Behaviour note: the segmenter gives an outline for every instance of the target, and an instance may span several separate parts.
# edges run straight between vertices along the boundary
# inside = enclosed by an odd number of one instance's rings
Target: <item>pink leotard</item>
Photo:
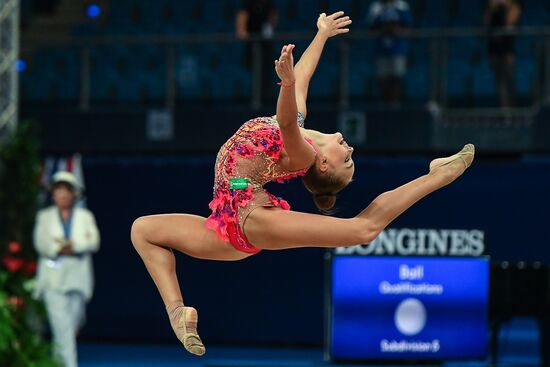
[[[217,156],[215,167],[214,197],[209,206],[212,211],[206,222],[207,227],[215,231],[220,238],[231,243],[237,250],[249,253],[256,253],[261,250],[249,243],[243,231],[244,224],[249,214],[257,207],[279,207],[285,210],[289,210],[290,206],[286,201],[267,192],[263,187],[269,181],[283,182],[288,179],[303,175],[307,172],[308,168],[293,172],[286,171],[277,163],[284,148],[280,130],[276,120],[270,117],[261,117],[250,120],[241,126],[237,131],[221,148]],[[243,189],[230,189],[230,179],[236,178],[249,180],[248,188]],[[298,113],[298,123],[303,127],[303,117]]]

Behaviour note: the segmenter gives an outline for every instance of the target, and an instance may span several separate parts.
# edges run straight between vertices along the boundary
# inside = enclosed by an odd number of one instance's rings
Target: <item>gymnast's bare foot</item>
[[[473,144],[466,144],[462,150],[452,156],[434,159],[429,166],[430,170],[430,174],[441,174],[449,183],[453,181],[464,173],[466,169],[470,167],[474,159],[475,153],[475,148]]]

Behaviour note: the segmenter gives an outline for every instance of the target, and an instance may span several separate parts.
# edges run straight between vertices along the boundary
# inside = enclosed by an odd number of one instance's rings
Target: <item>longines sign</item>
[[[401,229],[385,229],[371,244],[337,248],[334,254],[341,255],[376,255],[417,256],[470,256],[475,257],[484,255],[486,247],[484,240],[485,236],[483,231],[475,229],[469,230],[443,229],[412,229],[405,228]]]

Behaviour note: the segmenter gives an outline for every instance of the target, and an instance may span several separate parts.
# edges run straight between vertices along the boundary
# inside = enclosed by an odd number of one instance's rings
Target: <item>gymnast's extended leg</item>
[[[249,241],[256,247],[274,250],[299,247],[335,247],[369,243],[376,238],[378,234],[396,218],[422,198],[435,191],[449,184],[459,177],[473,161],[473,146],[469,146],[459,154],[446,158],[435,159],[431,165],[432,169],[429,173],[393,190],[380,195],[364,210],[354,218],[346,219],[281,210],[277,208],[258,208],[252,212],[245,223],[244,229]]]

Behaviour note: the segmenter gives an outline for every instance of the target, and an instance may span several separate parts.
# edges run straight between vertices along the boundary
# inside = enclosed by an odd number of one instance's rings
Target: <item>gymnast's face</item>
[[[347,144],[341,133],[336,133],[329,136],[328,141],[325,147],[325,154],[327,159],[328,167],[331,173],[347,185],[352,181],[355,169],[352,157],[354,149]]]

